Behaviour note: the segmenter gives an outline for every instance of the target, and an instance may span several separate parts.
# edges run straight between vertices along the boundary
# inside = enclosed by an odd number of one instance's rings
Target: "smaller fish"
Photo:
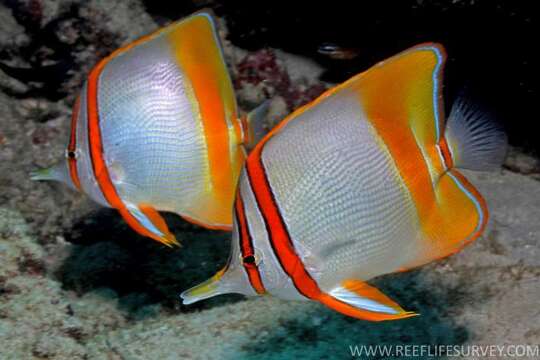
[[[328,57],[332,59],[339,60],[350,60],[354,59],[359,56],[360,49],[351,47],[345,47],[332,43],[323,43],[318,47],[317,52]]]
[[[497,169],[506,155],[506,137],[488,118],[463,101],[455,103],[445,125],[442,100],[442,71],[446,56],[441,44],[422,44],[380,63],[321,95],[318,99],[294,112],[267,135],[249,155],[240,178],[234,209],[234,225],[231,254],[227,266],[209,280],[180,294],[185,305],[220,294],[238,293],[250,296],[269,294],[284,299],[317,301],[338,312],[359,319],[378,321],[408,318],[417,314],[406,310],[366,281],[381,275],[407,270],[456,253],[483,233],[488,220],[488,208],[482,196],[458,169],[481,170]]]
[[[65,153],[65,159],[53,168],[35,171],[32,180],[56,180],[85,193],[100,204],[117,209],[128,224],[137,232],[167,245],[178,244],[158,211],[173,212],[192,222],[208,228],[230,230],[232,226],[232,208],[236,184],[247,152],[263,135],[262,125],[268,106],[266,102],[248,116],[239,117],[235,96],[212,16],[207,12],[200,12],[172,24],[117,50],[99,62],[90,73],[73,108],[70,137]]]

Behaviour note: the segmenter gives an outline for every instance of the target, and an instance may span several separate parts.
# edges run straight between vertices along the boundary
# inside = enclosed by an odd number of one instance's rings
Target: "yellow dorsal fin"
[[[441,96],[442,84],[442,72],[446,56],[443,47],[437,44],[421,44],[379,63],[360,75],[355,84],[361,92],[361,100],[370,118],[379,118],[389,122],[403,122],[414,134],[420,146],[427,146],[436,144],[440,138],[444,119]]]
[[[423,167],[427,167],[431,176],[431,180],[435,183],[439,175],[443,173],[446,169],[437,146],[442,135],[444,116],[441,96],[442,72],[446,56],[443,47],[437,44],[423,44],[414,47],[375,65],[367,71],[356,76],[342,86],[356,94],[368,119],[373,125],[381,138],[392,153],[398,156],[405,151],[415,150],[420,152]]]
[[[437,44],[421,44],[378,64],[347,82],[345,86],[357,96],[368,119],[383,142],[391,157],[415,204],[422,232],[422,240],[418,247],[417,255],[404,265],[403,269],[409,269],[449,255],[457,251],[480,235],[484,228],[488,217],[485,203],[479,193],[459,172],[452,168],[443,129],[444,119],[442,96],[442,72],[446,56],[443,47]]]
[[[208,169],[206,174],[208,182],[205,186],[205,199],[188,211],[192,217],[198,219],[200,223],[210,226],[221,224],[229,227],[232,223],[232,212],[228,210],[233,202],[235,186],[245,158],[244,150],[238,146],[241,140],[241,130],[237,114],[236,99],[219,41],[214,22],[208,13],[203,12],[188,18],[179,23],[177,27],[166,35],[177,63],[186,76],[186,87],[193,111],[200,119],[203,139],[205,143]],[[216,209],[219,211],[211,211],[207,209]]]
[[[404,265],[403,269],[409,269],[449,255],[457,251],[480,235],[485,227],[488,215],[485,203],[478,191],[457,171],[453,169],[444,135],[444,118],[442,96],[442,72],[446,56],[443,47],[437,44],[423,44],[412,48],[376,65],[352,81],[350,87],[357,94],[368,119],[372,124],[388,150],[415,204],[422,231],[422,240],[418,247],[417,255]]]

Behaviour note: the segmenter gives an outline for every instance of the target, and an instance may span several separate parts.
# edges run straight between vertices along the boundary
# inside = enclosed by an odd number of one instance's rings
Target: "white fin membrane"
[[[481,171],[497,170],[503,163],[507,150],[507,139],[506,135],[500,126],[487,114],[478,107],[468,103],[462,95],[457,99],[452,108],[446,124],[445,134],[455,167],[465,169]]]
[[[357,308],[369,311],[382,313],[389,314],[398,314],[399,312],[391,307],[383,304],[371,299],[363,297],[343,287],[340,286],[330,291],[330,295],[338,299],[339,300]]]
[[[131,214],[139,221],[141,225],[145,227],[146,229],[154,234],[159,237],[165,237],[165,233],[164,235],[141,210],[136,206],[132,204],[126,203],[126,206]]]

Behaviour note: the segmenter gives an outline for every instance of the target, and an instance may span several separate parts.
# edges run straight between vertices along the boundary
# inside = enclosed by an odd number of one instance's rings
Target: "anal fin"
[[[127,208],[133,217],[135,217],[139,223],[143,226],[148,233],[143,235],[148,236],[157,241],[169,246],[175,245],[180,246],[174,235],[169,230],[163,218],[155,208],[150,205],[144,204],[140,204],[137,206],[129,204],[128,203]]]
[[[418,314],[406,311],[395,302],[374,287],[362,281],[356,280],[345,280],[341,285],[333,289],[328,293],[323,293],[318,301],[334,310],[349,316],[364,320],[377,321],[394,320],[417,316]]]

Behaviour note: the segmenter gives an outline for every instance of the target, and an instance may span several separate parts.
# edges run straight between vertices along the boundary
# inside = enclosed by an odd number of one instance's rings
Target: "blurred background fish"
[[[333,43],[322,43],[317,49],[318,53],[326,56],[332,59],[339,60],[350,60],[354,59],[358,57],[361,50],[357,48],[341,46],[337,44]]]
[[[264,117],[265,104],[240,120],[232,86],[211,14],[207,12],[201,12],[172,24],[117,50],[99,62],[92,70],[73,109],[70,137],[64,160],[53,168],[36,171],[31,178],[35,180],[57,180],[85,193],[102,205],[116,208],[128,224],[137,232],[168,245],[178,243],[157,210],[173,212],[192,222],[208,228],[229,230],[231,226],[231,212],[236,182],[245,157],[245,147],[255,144],[260,133],[261,123],[253,125]]]
[[[427,42],[380,63],[321,95],[317,100],[297,110],[261,141],[249,156],[240,180],[235,206],[235,222],[230,259],[226,267],[209,280],[183,293],[184,304],[188,304],[223,293],[239,293],[251,296],[269,294],[285,299],[314,300],[348,316],[375,321],[398,319],[415,316],[365,281],[380,275],[407,270],[453,254],[482,234],[488,220],[488,209],[482,196],[458,169],[491,170],[499,168],[506,154],[506,136],[491,120],[462,99],[456,102],[445,124],[442,100],[442,73],[446,57],[443,46]]]

